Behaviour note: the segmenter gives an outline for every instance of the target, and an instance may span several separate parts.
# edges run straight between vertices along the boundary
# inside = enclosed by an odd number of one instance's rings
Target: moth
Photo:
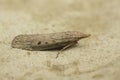
[[[78,31],[67,31],[65,32],[52,33],[44,34],[22,34],[17,36],[13,39],[12,44],[11,44],[13,48],[23,49],[26,50],[36,51],[43,50],[41,51],[48,50],[60,49],[60,50],[57,55],[56,58],[57,58],[61,51],[62,51],[76,44],[77,44],[80,39],[86,38],[90,36],[90,34],[84,34]]]

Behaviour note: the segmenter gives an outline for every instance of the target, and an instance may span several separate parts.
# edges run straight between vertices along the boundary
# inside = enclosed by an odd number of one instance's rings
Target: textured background
[[[120,0],[0,0],[0,80],[120,80],[120,10]],[[69,49],[65,51],[60,55],[58,59],[54,59],[57,53],[56,51],[29,51],[11,48],[11,42],[16,35],[21,34],[48,33],[55,32],[70,31],[72,30],[79,31],[85,33],[89,33],[93,35],[86,39],[79,41],[79,45],[73,48]]]

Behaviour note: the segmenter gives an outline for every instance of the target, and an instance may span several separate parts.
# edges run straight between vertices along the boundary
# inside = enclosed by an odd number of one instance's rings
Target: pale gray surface
[[[0,0],[0,80],[120,80],[120,43],[120,10],[119,12],[120,6],[120,0],[38,0]],[[92,34],[93,35],[89,38],[79,41],[79,45],[73,48],[69,49],[65,51],[60,55],[58,59],[54,59],[58,51],[29,51],[11,48],[11,42],[14,37],[19,34],[46,33],[56,32],[69,31],[67,30],[79,31]]]

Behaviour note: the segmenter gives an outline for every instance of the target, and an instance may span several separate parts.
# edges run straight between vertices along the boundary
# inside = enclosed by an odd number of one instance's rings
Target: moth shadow
[[[63,52],[64,50],[68,50],[78,46],[78,44],[71,46],[65,49],[63,49],[64,47],[53,48],[53,49],[44,49],[44,50],[41,50],[39,48],[33,48],[30,51],[60,51],[61,49]],[[63,50],[62,49],[63,49]]]

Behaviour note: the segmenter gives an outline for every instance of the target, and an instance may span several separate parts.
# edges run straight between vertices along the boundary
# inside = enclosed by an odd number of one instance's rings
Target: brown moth
[[[76,44],[77,44],[77,43],[79,40],[90,36],[90,34],[84,34],[80,32],[76,31],[68,31],[66,32],[53,33],[45,34],[29,34],[19,35],[14,38],[12,42],[12,47],[15,48],[29,50],[34,51],[45,50],[60,49],[61,49],[60,51],[62,51]],[[57,54],[57,58],[58,56],[60,53],[60,52]]]

